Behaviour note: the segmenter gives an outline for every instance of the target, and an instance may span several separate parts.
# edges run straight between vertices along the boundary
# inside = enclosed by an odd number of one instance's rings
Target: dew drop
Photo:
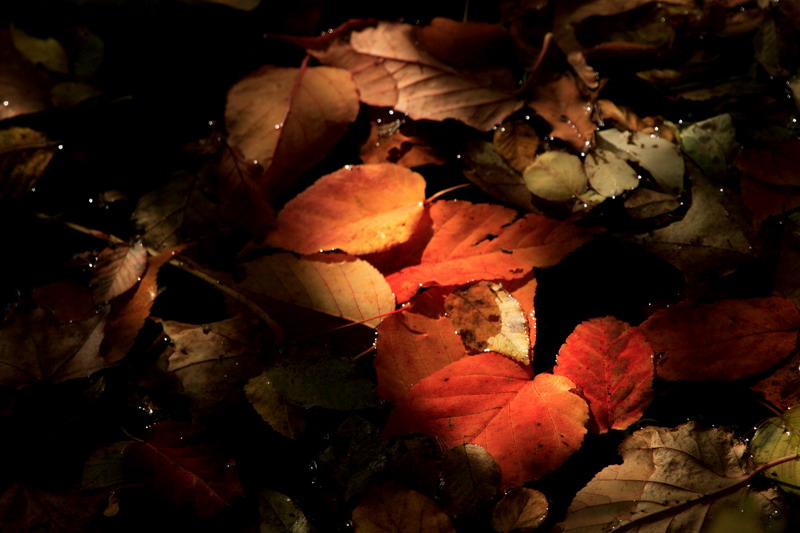
[[[274,127],[275,130],[279,130],[282,126],[282,124],[275,124]]]
[[[8,107],[10,104],[11,103],[7,100],[4,100],[2,103],[4,107]]]
[[[59,144],[57,147],[58,150],[63,150],[64,147],[63,144]]]

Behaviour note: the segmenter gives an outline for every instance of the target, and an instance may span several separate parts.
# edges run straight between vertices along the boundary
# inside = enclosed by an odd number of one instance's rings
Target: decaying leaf
[[[652,383],[654,375],[653,351],[641,331],[611,317],[604,317],[583,322],[575,328],[559,351],[553,374],[566,376],[577,385],[588,402],[592,420],[590,428],[599,433],[605,433],[612,429],[625,429],[641,417],[653,397]]]
[[[501,477],[500,470],[491,455],[483,448],[475,444],[469,443],[451,448],[444,459],[442,469],[442,490],[448,504],[447,509],[448,514],[458,514],[475,512],[483,505],[491,500],[498,493]]]
[[[568,143],[579,152],[584,152],[595,145],[595,132],[597,126],[592,119],[593,104],[590,98],[585,97],[581,92],[576,78],[571,73],[566,73],[550,82],[537,85],[534,90],[534,97],[528,104],[540,115],[545,118],[552,128],[551,136],[561,139]]]
[[[278,432],[287,437],[294,439],[305,429],[305,423],[302,417],[301,410],[287,402],[276,389],[267,371],[250,379],[244,387],[244,391],[248,399],[262,419]]]
[[[587,177],[580,159],[576,156],[562,152],[550,151],[540,155],[534,162],[525,169],[523,176],[527,189],[535,195],[546,200],[557,202],[564,202],[580,196],[587,190]]]
[[[260,164],[264,171],[261,182],[272,195],[281,192],[301,174],[320,161],[335,144],[358,114],[358,94],[350,73],[342,69],[327,67],[308,67],[304,64],[300,69],[266,66],[251,74],[232,87],[228,94],[225,117],[230,144],[240,150],[246,160]]]
[[[492,528],[496,531],[502,533],[528,533],[538,528],[547,518],[549,506],[548,502],[544,494],[537,490],[525,487],[520,487],[511,490],[497,503],[494,509],[492,519]]]
[[[693,421],[673,429],[647,426],[622,441],[619,452],[623,460],[622,464],[608,466],[596,475],[577,495],[568,509],[566,519],[559,524],[564,532],[599,531],[626,527],[633,531],[666,531],[670,529],[685,531],[699,531],[711,525],[712,517],[725,512],[729,508],[738,509],[751,505],[759,511],[759,530],[767,530],[774,513],[781,515],[780,501],[774,488],[760,491],[748,485],[750,462],[744,454],[746,445],[721,428],[699,429]]]
[[[516,172],[523,173],[526,168],[534,162],[541,141],[537,133],[527,121],[516,120],[503,123],[495,132],[493,138],[493,143],[497,151]]]
[[[377,391],[382,398],[396,404],[404,397],[409,389],[423,378],[428,376],[466,355],[463,344],[455,332],[455,326],[445,314],[444,303],[444,295],[441,289],[434,288],[417,296],[406,311],[387,316],[378,327],[378,334],[376,344],[376,356],[374,364],[378,380]]]
[[[94,302],[99,303],[104,303],[124,293],[139,282],[147,267],[148,252],[140,240],[131,245],[122,245],[105,249],[100,252],[95,263],[92,284]]]
[[[687,300],[660,310],[649,317],[640,327],[656,353],[661,354],[657,360],[656,373],[661,379],[674,380],[705,381],[709,380],[730,381],[758,373],[778,363],[795,349],[800,322],[800,312],[791,300],[776,297],[739,300],[725,300],[712,303],[694,303]]]
[[[348,166],[319,179],[310,187],[289,201],[277,216],[278,228],[267,236],[267,243],[272,246],[304,254],[337,249],[356,255],[380,252],[409,240],[422,215],[425,196],[425,181],[422,176],[400,165],[381,163],[383,164]]]
[[[594,190],[604,197],[611,198],[638,187],[639,179],[637,172],[620,157],[613,152],[599,148],[588,153],[584,161],[584,167],[589,183]]]
[[[789,410],[784,412],[779,416],[771,418],[760,424],[750,442],[750,450],[753,455],[753,462],[758,466],[789,455],[800,454],[800,410]],[[765,474],[768,479],[778,482],[783,490],[796,494],[800,494],[800,461],[795,460],[781,464],[770,469]]]
[[[56,145],[42,133],[26,127],[14,127],[0,130],[0,199],[20,197],[30,191],[46,169],[57,150]]]
[[[638,132],[624,132],[614,129],[607,129],[598,133],[598,147],[614,152],[623,159],[634,162],[649,172],[663,192],[673,194],[679,194],[683,189],[685,163],[678,146],[653,134],[645,134]]]
[[[445,298],[445,308],[452,323],[466,346],[477,351],[491,351],[505,355],[522,364],[530,364],[530,342],[527,317],[519,302],[500,285],[489,282],[482,282],[455,291]]]
[[[588,418],[587,403],[574,392],[574,384],[567,378],[550,374],[539,374],[532,381],[530,369],[496,353],[485,353],[461,359],[420,381],[390,415],[386,430],[391,435],[419,432],[436,437],[449,446],[470,443],[480,444],[497,461],[502,473],[502,487],[509,488],[539,477],[561,465],[582,443]]]
[[[663,193],[644,188],[638,188],[631,193],[629,197],[625,200],[624,205],[627,214],[634,220],[640,220],[657,217],[677,210],[682,204],[679,196],[671,194]]]
[[[680,132],[680,140],[681,148],[685,154],[692,158],[704,172],[710,175],[720,175],[726,172],[736,153],[739,146],[735,136],[736,132],[730,114],[726,113],[685,126]]]
[[[447,515],[441,512],[434,501],[417,491],[402,488],[395,484],[389,483],[365,491],[358,505],[354,510],[352,516],[356,531],[366,533],[455,533],[455,529]]]
[[[259,533],[313,533],[315,530],[302,511],[292,499],[274,490],[263,490],[259,495],[259,512],[260,516]]]

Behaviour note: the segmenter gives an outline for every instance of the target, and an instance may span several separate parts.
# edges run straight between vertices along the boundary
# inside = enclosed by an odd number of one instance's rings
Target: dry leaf
[[[504,123],[496,129],[493,138],[493,143],[497,151],[516,172],[523,173],[526,168],[535,161],[537,151],[541,142],[536,132],[527,121],[516,120]]]
[[[614,152],[624,160],[635,162],[650,173],[663,192],[671,194],[679,194],[683,189],[685,163],[678,146],[653,134],[645,134],[638,132],[624,132],[614,129],[607,129],[598,133],[598,147]]]
[[[527,189],[535,195],[546,200],[557,202],[567,201],[580,196],[586,191],[588,179],[580,159],[576,156],[562,152],[550,151],[542,154],[530,165],[524,170],[523,177]]]
[[[601,149],[596,149],[588,153],[584,161],[584,167],[590,186],[601,195],[608,198],[612,198],[625,192],[636,188],[639,184],[639,178],[637,172],[620,157],[613,152]]]
[[[539,211],[532,202],[532,194],[528,189],[520,172],[515,170],[498,151],[494,144],[483,141],[475,141],[468,144],[461,158],[462,162],[465,166],[464,173],[468,179],[486,193],[499,200],[518,207],[527,211],[535,212]]]
[[[92,282],[93,298],[96,303],[105,303],[126,292],[140,281],[147,267],[148,253],[140,240],[132,245],[122,245],[114,247],[109,247],[101,251],[95,262]]]
[[[424,140],[413,136],[409,137],[399,131],[403,121],[399,120],[382,124],[371,122],[371,129],[369,137],[360,148],[360,156],[364,164],[394,163],[408,168],[412,168],[429,164],[440,165],[445,164],[446,160],[439,156],[436,150]]]

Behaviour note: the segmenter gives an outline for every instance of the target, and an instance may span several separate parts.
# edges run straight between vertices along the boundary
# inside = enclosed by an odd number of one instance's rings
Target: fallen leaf
[[[124,293],[138,283],[144,273],[147,266],[148,253],[140,240],[131,245],[122,245],[106,248],[100,252],[94,264],[94,270],[92,278],[93,299],[97,303],[105,303]]]
[[[577,385],[588,403],[591,416],[590,430],[601,434],[613,429],[624,430],[640,418],[653,398],[652,384],[654,375],[653,350],[640,330],[612,317],[590,319],[579,324],[567,338],[565,344],[560,348],[553,373],[567,377]]]
[[[751,389],[761,394],[765,400],[782,409],[788,409],[800,404],[800,353],[795,353],[792,357],[782,362],[778,368],[770,372],[770,374],[751,386]]]
[[[422,494],[414,490],[404,489],[393,483],[387,483],[364,492],[352,515],[352,520],[355,526],[355,530],[360,533],[455,533],[455,529],[447,515],[441,512],[434,501]]]
[[[776,297],[739,300],[724,300],[712,303],[696,303],[686,300],[658,311],[649,317],[640,327],[657,354],[656,373],[658,377],[668,380],[706,381],[710,380],[731,381],[758,373],[778,363],[795,349],[800,321],[800,312],[791,300]]]
[[[749,449],[752,454],[754,465],[759,466],[788,455],[800,454],[800,415],[800,411],[791,409],[784,412],[779,416],[770,418],[759,425],[751,440]],[[800,494],[800,463],[797,459],[771,468],[765,473],[767,479],[779,483],[782,489],[791,493]]]
[[[318,180],[310,187],[290,200],[277,216],[278,228],[266,236],[270,246],[305,254],[337,249],[356,255],[380,252],[409,240],[422,215],[425,196],[425,181],[422,176],[400,165],[384,164],[347,166]]]
[[[394,163],[408,168],[412,168],[429,164],[438,165],[447,163],[425,140],[417,137],[404,135],[400,130],[403,120],[397,119],[396,121],[380,124],[372,121],[369,138],[361,145],[360,156],[364,164]]]
[[[734,163],[739,170],[762,182],[773,185],[786,186],[800,186],[800,180],[796,173],[796,160],[797,154],[800,149],[800,141],[790,141],[779,143],[772,143],[766,148],[743,148],[734,159]]]
[[[438,438],[448,447],[472,442],[481,446],[497,461],[502,473],[502,487],[509,488],[537,478],[559,467],[582,443],[588,416],[587,403],[574,392],[574,384],[567,378],[550,374],[539,374],[532,381],[530,370],[499,354],[483,353],[457,361],[419,382],[391,414],[386,427],[387,434],[394,435],[419,432]]]
[[[11,31],[4,27],[0,32],[0,62],[3,66],[0,76],[0,120],[20,115],[35,113],[50,108],[49,89],[53,85],[53,81],[46,71],[38,68],[24,57],[13,45]]]
[[[504,27],[498,24],[468,21],[461,22],[442,17],[434,17],[428,25],[418,27],[415,36],[420,46],[432,55],[447,64],[460,69],[477,70],[498,66],[514,55],[514,45],[510,35]]]
[[[455,326],[445,314],[444,303],[444,292],[435,288],[416,296],[407,310],[386,317],[378,327],[378,331],[374,364],[378,381],[377,391],[380,396],[394,404],[403,399],[410,388],[421,380],[466,355],[463,344],[455,332]]]
[[[461,158],[462,163],[465,167],[464,174],[468,179],[486,193],[498,200],[505,202],[527,211],[537,212],[539,211],[532,202],[532,194],[528,189],[520,172],[515,170],[498,151],[494,144],[483,141],[475,141],[468,144]]]
[[[395,304],[391,289],[382,275],[366,261],[342,255],[323,255],[312,258],[297,258],[285,252],[258,258],[245,263],[241,267],[243,278],[236,286],[256,300],[277,301],[343,318],[355,322],[362,322],[366,325],[375,328],[381,320],[379,316],[394,310]]]
[[[531,359],[533,355],[532,350],[536,343],[536,316],[534,306],[534,299],[537,287],[537,281],[532,274],[528,278],[524,278],[505,283],[505,287],[520,305],[527,319],[531,352]]]
[[[633,191],[626,199],[624,203],[626,214],[635,220],[641,220],[658,217],[677,210],[682,204],[680,200],[680,196],[659,192],[644,188],[640,188]]]
[[[226,400],[236,396],[245,382],[262,371],[261,359],[271,338],[261,322],[250,313],[211,323],[198,325],[171,321],[160,321],[164,331],[172,343],[167,360],[167,371],[176,376],[183,386],[183,392],[189,399],[195,414],[208,414],[219,408]]]
[[[125,450],[126,459],[134,470],[144,478],[147,487],[179,508],[187,508],[197,516],[209,519],[242,495],[242,488],[233,462],[219,454],[212,443],[206,440],[191,424],[179,422],[161,422],[150,426],[145,440],[132,443]]]
[[[607,129],[598,133],[598,147],[615,153],[623,159],[636,163],[649,172],[663,192],[671,194],[679,194],[683,189],[685,163],[678,146],[653,134],[645,134],[638,132],[624,132],[614,129]]]
[[[51,71],[65,74],[69,72],[69,66],[67,56],[65,51],[61,44],[55,39],[51,37],[44,39],[33,37],[17,27],[11,26],[11,36],[14,46],[26,59],[32,63],[41,65]]]
[[[477,129],[487,131],[522,106],[522,102],[514,97],[514,87],[495,86],[492,79],[487,82],[474,72],[465,72],[442,62],[417,45],[417,26],[410,24],[380,21],[376,26],[354,31],[333,41],[326,40],[307,51],[323,63],[349,70],[353,75],[362,102],[375,106],[390,107],[415,119],[442,120],[450,118],[459,120]]]
[[[527,121],[517,120],[503,123],[494,133],[493,142],[495,149],[516,172],[523,173],[526,168],[535,161],[537,152],[541,141],[537,133]]]
[[[543,524],[547,517],[549,508],[548,502],[544,494],[537,490],[525,487],[519,487],[508,492],[495,506],[492,517],[492,528],[499,533],[528,533],[536,529]]]
[[[0,130],[0,198],[15,198],[20,197],[32,190],[34,186],[46,169],[57,150],[56,145],[42,133],[26,127],[14,127]]]
[[[90,531],[102,512],[105,495],[101,493],[93,494],[82,493],[76,490],[70,490],[61,492],[45,490],[25,482],[19,482],[5,486],[0,495],[0,531],[46,531],[50,533],[73,533],[77,531]]]
[[[296,439],[299,433],[303,432],[305,428],[305,423],[302,417],[302,411],[285,400],[276,389],[267,371],[249,380],[243,389],[250,403],[263,420],[269,424],[274,430],[291,439]]]
[[[639,180],[637,172],[620,157],[613,152],[601,149],[596,149],[588,153],[584,161],[584,168],[590,187],[606,198],[613,198],[639,186]]]
[[[490,351],[502,354],[522,364],[530,364],[530,342],[527,317],[519,302],[500,285],[490,282],[482,282],[457,290],[445,298],[445,309],[452,323],[466,346],[476,351]]]
[[[709,175],[723,175],[729,168],[739,147],[736,137],[736,131],[730,114],[726,113],[708,119],[684,126],[680,131],[680,145],[684,153],[693,159],[704,172]]]
[[[526,186],[530,192],[539,197],[549,201],[560,202],[571,200],[583,194],[587,188],[587,177],[580,159],[576,156],[562,152],[550,151],[542,154],[536,158],[534,162],[525,169],[523,176]]]
[[[592,67],[588,65],[583,53],[579,51],[572,51],[567,54],[567,60],[572,67],[574,72],[586,87],[593,90],[598,88],[600,76]]]
[[[434,233],[423,253],[421,264],[407,267],[387,277],[399,303],[408,300],[423,286],[442,285],[458,285],[477,280],[510,280],[524,278],[535,267],[552,266],[590,239],[591,231],[535,214],[529,214],[517,219],[514,210],[496,205],[452,201],[432,203],[430,209]]]
[[[313,533],[315,530],[302,511],[292,499],[274,490],[262,490],[259,494],[259,512],[260,516],[259,533]]]
[[[500,469],[490,454],[483,447],[469,443],[457,446],[449,450],[443,461],[441,488],[445,499],[448,503],[447,508],[448,514],[467,514],[476,512],[485,504],[493,499],[498,492],[501,479]]]
[[[571,73],[566,73],[552,81],[535,86],[532,100],[527,104],[548,122],[552,128],[550,136],[564,140],[579,152],[585,152],[595,144],[595,132],[597,126],[592,119],[593,109],[593,98],[587,98],[582,94],[575,77]]]
[[[780,257],[774,275],[772,290],[773,294],[791,299],[796,303],[800,303],[800,217],[799,213],[794,213],[783,219],[783,228],[780,246]]]
[[[800,206],[800,190],[796,187],[786,187],[767,184],[755,179],[751,179],[746,176],[741,176],[741,196],[745,204],[752,215],[752,228],[757,231],[764,221],[773,216],[784,215]]]
[[[759,491],[749,485],[751,465],[744,453],[746,448],[734,435],[720,428],[700,430],[693,421],[673,429],[648,427],[638,430],[622,442],[619,452],[623,459],[622,464],[608,466],[600,472],[578,493],[568,509],[566,519],[559,524],[564,532],[597,531],[624,528],[636,531],[701,531],[710,526],[713,516],[725,512],[728,507],[740,509],[749,503],[759,510],[760,530],[768,530],[771,515],[782,511],[775,489]]]
[[[89,456],[84,464],[80,488],[83,491],[106,489],[121,485],[128,481],[129,477],[125,469],[124,452],[133,441],[120,441],[98,448]]]
[[[225,115],[230,144],[240,150],[246,160],[259,163],[264,172],[259,181],[272,196],[285,190],[296,178],[319,162],[345,132],[349,124],[355,120],[359,110],[357,89],[349,72],[341,69],[328,67],[307,67],[305,62],[301,68],[265,66],[236,83],[228,93]]]

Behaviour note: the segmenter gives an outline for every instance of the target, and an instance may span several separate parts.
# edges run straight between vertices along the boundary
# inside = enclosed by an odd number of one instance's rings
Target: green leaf
[[[785,411],[782,415],[768,419],[760,425],[750,443],[750,450],[753,455],[753,461],[757,466],[788,455],[800,453],[800,409]],[[784,490],[800,495],[800,461],[795,460],[781,464],[768,470],[765,474],[767,478],[780,484]]]

